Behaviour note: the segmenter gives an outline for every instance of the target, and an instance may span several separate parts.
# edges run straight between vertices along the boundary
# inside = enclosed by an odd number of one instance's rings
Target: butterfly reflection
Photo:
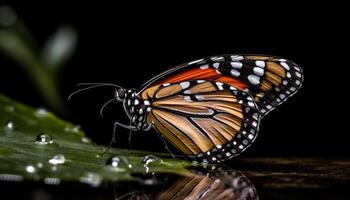
[[[153,199],[162,200],[214,200],[253,200],[258,199],[257,191],[250,181],[242,172],[233,170],[216,172],[202,173],[197,172],[188,176],[183,176],[181,177],[173,175],[167,175],[164,177],[157,177],[157,179],[162,179],[158,185],[159,186],[150,186],[152,187],[141,185],[137,186],[133,185],[130,190],[130,184],[129,187],[130,191],[124,191],[125,185],[121,184],[115,188],[116,192],[116,200],[149,200]],[[122,195],[120,192],[121,190],[125,192]],[[140,186],[140,189],[135,188]]]

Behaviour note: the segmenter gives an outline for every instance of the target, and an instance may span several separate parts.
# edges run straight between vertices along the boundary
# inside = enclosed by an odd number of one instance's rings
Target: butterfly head
[[[123,102],[127,95],[127,91],[123,88],[116,88],[115,91],[114,95],[116,99],[120,102]]]

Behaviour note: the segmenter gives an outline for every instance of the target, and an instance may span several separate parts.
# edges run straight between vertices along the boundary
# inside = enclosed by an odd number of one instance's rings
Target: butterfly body
[[[133,125],[123,127],[135,130],[149,130],[153,128],[163,137],[189,157],[202,162],[211,162],[216,163],[225,161],[245,151],[255,140],[259,130],[260,120],[279,105],[286,101],[289,97],[296,93],[303,83],[303,76],[301,68],[291,61],[282,58],[271,56],[247,55],[234,55],[229,54],[204,58],[177,66],[154,77],[137,90],[126,90],[122,88],[116,89],[115,98],[124,103],[124,108]]]
[[[134,89],[129,89],[124,91],[124,88],[123,91],[119,91],[123,94],[119,94],[117,93],[116,97],[118,97],[123,103],[124,109],[131,122],[137,130],[149,130],[151,125],[146,123],[147,115],[151,110],[151,108],[150,101],[142,98],[138,95]],[[122,98],[119,96],[123,96]]]

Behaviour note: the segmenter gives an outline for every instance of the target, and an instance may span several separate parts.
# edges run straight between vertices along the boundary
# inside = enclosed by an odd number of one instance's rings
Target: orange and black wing
[[[273,56],[243,55],[233,55],[230,54],[204,58],[177,66],[157,76],[145,83],[139,91],[141,93],[150,88],[157,85],[182,82],[187,81],[201,80],[216,81],[221,82],[226,84],[248,92],[253,96],[262,116],[263,116],[285,101],[291,96],[296,93],[301,86],[303,81],[303,76],[302,69],[292,61]]]
[[[250,94],[235,87],[219,81],[195,80],[173,83],[159,84],[150,87],[142,92],[142,98],[150,100],[152,109],[147,116],[147,123],[150,124],[170,141],[174,145],[181,151],[190,157],[197,158],[201,161],[206,162],[218,162],[226,160],[241,153],[252,144],[257,135],[260,118],[259,110],[253,98]]]

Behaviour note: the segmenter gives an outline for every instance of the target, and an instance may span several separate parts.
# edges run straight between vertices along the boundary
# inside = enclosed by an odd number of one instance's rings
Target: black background
[[[93,1],[89,3],[84,2],[72,4],[68,1],[60,1],[20,3],[12,1],[8,4],[13,6],[20,18],[30,29],[40,45],[62,24],[71,24],[79,33],[79,41],[77,51],[67,64],[63,73],[63,81],[62,90],[65,97],[75,90],[75,84],[81,82],[109,82],[132,88],[137,87],[155,75],[175,65],[208,56],[226,53],[242,53],[276,55],[293,60],[303,68],[305,76],[304,85],[300,92],[266,117],[262,122],[259,136],[255,144],[242,156],[317,156],[336,157],[349,155],[349,132],[346,128],[348,117],[348,103],[346,83],[349,79],[347,50],[342,48],[346,43],[345,17],[342,11],[330,5],[279,4],[269,5],[260,5],[252,3],[246,5],[217,3],[205,5],[175,4],[143,4],[132,2],[128,5]],[[81,125],[89,137],[100,144],[107,144],[110,139],[113,121],[118,120],[127,123],[127,118],[120,104],[111,106],[107,109],[105,120],[99,117],[98,112],[103,103],[113,97],[113,88],[103,88],[80,94],[67,104],[70,108],[71,114],[65,118]],[[26,75],[13,61],[1,55],[0,92],[16,99],[38,107],[46,106]],[[155,131],[133,133],[131,148],[158,151],[164,151],[162,141],[156,136]],[[119,130],[116,147],[128,147],[128,130]]]

